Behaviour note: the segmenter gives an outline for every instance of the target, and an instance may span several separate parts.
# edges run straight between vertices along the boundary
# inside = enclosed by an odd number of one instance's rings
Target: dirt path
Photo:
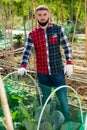
[[[73,65],[74,71],[73,76],[71,78],[67,78],[67,84],[73,87],[78,93],[82,99],[83,104],[87,109],[87,67],[86,54],[85,43],[80,43],[80,44],[72,46],[73,61]]]

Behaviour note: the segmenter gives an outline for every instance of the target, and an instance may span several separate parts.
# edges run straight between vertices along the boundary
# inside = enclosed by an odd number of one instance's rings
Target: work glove
[[[69,77],[71,77],[73,73],[73,68],[72,64],[67,64],[64,70],[64,73]]]
[[[24,68],[22,67],[17,70],[17,74],[22,76],[26,74],[27,74],[27,70]]]

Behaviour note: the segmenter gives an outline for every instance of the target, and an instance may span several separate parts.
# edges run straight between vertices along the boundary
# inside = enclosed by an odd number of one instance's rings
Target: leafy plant
[[[71,40],[72,40],[74,29],[74,24],[71,20],[67,20],[64,24],[64,30],[70,41]]]
[[[54,129],[51,123],[49,122],[43,122],[40,127],[40,130],[54,130]]]
[[[56,107],[56,105],[54,105],[54,108],[53,105],[54,104],[56,104],[52,101],[49,105],[48,103],[44,111],[41,122],[40,129],[41,130],[58,130],[63,123],[64,122],[64,118],[63,114],[59,111],[55,109]],[[42,106],[40,106],[36,109],[35,114],[32,118],[32,120],[29,116],[25,116],[27,112],[28,112],[26,107],[21,103],[20,105],[21,107],[21,111],[22,113],[25,117],[24,124],[27,130],[36,130],[36,126],[37,126],[40,115],[42,108]]]
[[[12,118],[14,125],[15,130],[26,130],[26,129],[23,122],[27,116],[28,119],[29,115],[28,113],[30,111],[31,105],[33,101],[34,96],[27,91],[27,89],[23,88],[18,88],[17,85],[13,84],[13,83],[9,78],[7,82],[6,80],[5,87],[5,89],[9,105],[11,112]],[[26,113],[24,114],[26,115],[20,114],[23,112],[20,112],[26,110],[20,107],[24,105],[22,103],[24,103],[27,107],[28,105],[28,112]],[[3,120],[4,119],[3,112],[0,106],[0,118],[1,116]],[[4,130],[4,127],[2,123],[1,122],[0,129],[3,127]],[[30,102],[29,100],[30,98]],[[19,105],[21,104],[21,106]]]
[[[15,34],[13,38],[13,39],[17,39],[17,43],[20,45],[22,42],[22,38],[23,34]]]
[[[37,126],[41,111],[42,111],[43,106],[40,105],[39,98],[37,94],[33,94],[28,92],[27,89],[19,88],[8,79],[8,80],[5,84],[5,88],[8,100],[8,101],[11,111],[13,121],[15,130],[36,130]],[[58,129],[62,124],[64,121],[64,117],[62,113],[57,110],[56,109],[56,101],[50,101],[49,104],[47,104],[43,114],[40,126],[40,130],[44,130],[45,127],[45,130],[58,130]]]
[[[31,122],[28,120],[24,120],[24,124],[26,128],[26,130],[36,130],[37,128],[37,124],[35,122]]]
[[[30,117],[27,110],[26,109],[23,103],[21,102],[19,102],[19,107],[21,111],[25,118],[29,119]]]
[[[4,38],[2,30],[0,30],[0,40],[2,40]]]

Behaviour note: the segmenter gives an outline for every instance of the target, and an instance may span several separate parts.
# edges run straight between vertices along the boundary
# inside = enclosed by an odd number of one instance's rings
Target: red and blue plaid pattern
[[[37,71],[43,74],[57,74],[59,70],[60,71],[63,70],[63,65],[61,56],[60,47],[61,44],[64,50],[67,63],[71,64],[72,57],[71,54],[71,49],[70,44],[67,38],[67,37],[64,32],[63,28],[59,25],[53,24],[49,24],[47,28],[45,30],[40,28],[41,27],[37,27],[32,30],[29,34],[27,39],[24,51],[22,59],[21,66],[26,66],[28,62],[30,55],[34,46],[36,54],[36,61]]]

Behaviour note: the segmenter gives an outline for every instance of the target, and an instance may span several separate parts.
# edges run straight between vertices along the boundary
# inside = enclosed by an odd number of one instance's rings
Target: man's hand
[[[22,67],[17,70],[17,74],[23,76],[25,74],[27,74],[27,70],[24,68]]]
[[[64,73],[67,74],[68,78],[69,77],[73,74],[73,66],[71,64],[67,64],[65,68]]]

